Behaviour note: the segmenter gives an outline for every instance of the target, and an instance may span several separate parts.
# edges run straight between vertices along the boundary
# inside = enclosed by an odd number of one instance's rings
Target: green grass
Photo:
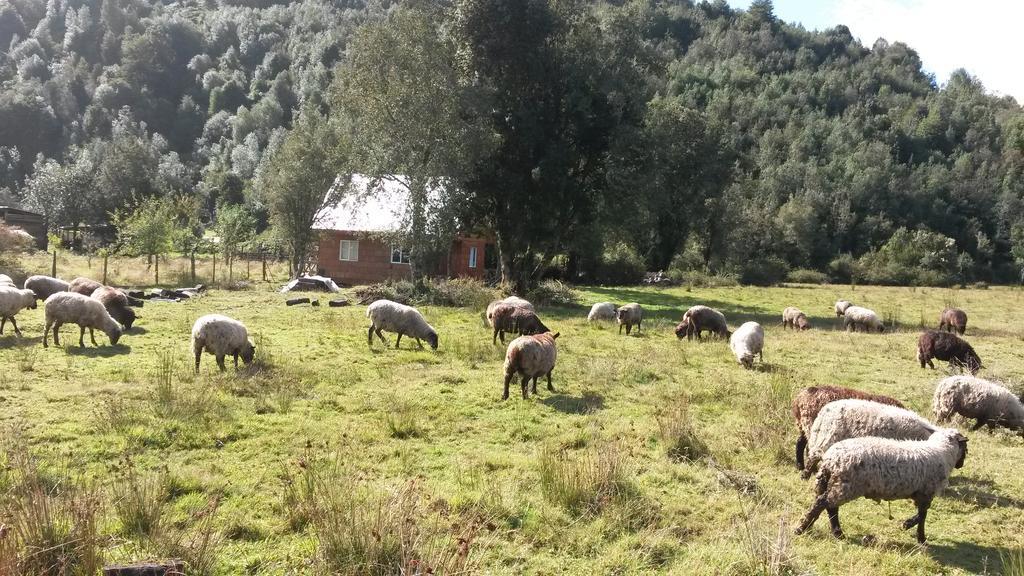
[[[791,537],[791,528],[811,503],[812,487],[793,468],[790,398],[804,384],[838,384],[891,394],[928,417],[933,384],[943,373],[918,368],[914,349],[920,325],[933,326],[944,303],[955,301],[971,315],[967,336],[986,363],[982,375],[1017,382],[1024,380],[1018,349],[1024,336],[1024,292],[1010,289],[968,290],[798,286],[782,288],[655,289],[581,288],[581,307],[540,308],[544,322],[561,333],[553,392],[501,402],[503,348],[493,347],[480,309],[421,307],[440,335],[440,349],[367,347],[364,307],[289,307],[268,287],[246,291],[213,291],[194,302],[146,304],[136,328],[116,346],[56,348],[41,349],[43,308],[18,314],[26,339],[0,336],[0,424],[3,434],[23,439],[46,471],[62,465],[105,504],[96,511],[99,549],[107,562],[174,556],[190,559],[200,572],[223,574],[293,574],[332,570],[387,573],[426,566],[450,573],[677,574],[934,574],[1019,573],[1024,477],[1018,472],[1024,441],[1004,431],[970,433],[970,456],[928,516],[929,545],[921,548],[898,523],[913,513],[911,502],[893,502],[892,509],[863,499],[841,508],[845,539],[836,542],[822,519],[807,535]],[[743,371],[723,342],[678,342],[671,330],[686,308],[700,302],[722,309],[732,326],[753,319],[766,326],[765,366]],[[192,321],[213,311],[243,320],[259,343],[256,367],[219,374],[212,357],[205,356],[199,377],[193,376],[187,342]],[[619,336],[613,325],[587,325],[585,304],[604,300],[643,303],[648,315],[640,336]],[[901,325],[883,335],[839,332],[830,307],[839,296],[870,307]],[[792,304],[809,314],[815,329],[798,333],[780,329],[781,309]],[[0,474],[0,515],[11,509],[20,493],[11,472]],[[51,497],[73,504],[76,493]],[[0,454],[0,470],[12,456]]]

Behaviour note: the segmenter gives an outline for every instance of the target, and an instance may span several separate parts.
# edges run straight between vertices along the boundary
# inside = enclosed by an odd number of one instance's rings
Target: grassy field
[[[792,452],[796,435],[788,407],[795,390],[811,384],[839,384],[893,395],[930,418],[931,391],[943,371],[921,370],[914,356],[919,327],[933,325],[943,305],[956,304],[971,314],[967,336],[986,363],[981,375],[1020,383],[1024,376],[1019,349],[1024,332],[1024,292],[1009,289],[969,290],[797,286],[711,289],[581,288],[579,308],[540,307],[540,315],[561,334],[553,392],[500,402],[504,348],[492,345],[480,308],[420,307],[440,335],[439,351],[367,346],[365,308],[289,307],[272,290],[214,291],[192,302],[146,304],[136,328],[112,348],[99,333],[100,348],[41,348],[42,308],[18,315],[25,339],[0,336],[0,420],[5,468],[0,483],[8,526],[41,521],[26,500],[35,485],[43,486],[55,510],[96,523],[86,533],[107,562],[170,556],[185,557],[202,571],[220,574],[291,574],[368,571],[357,562],[387,561],[415,572],[416,566],[488,574],[968,574],[1021,573],[1019,550],[1024,542],[1024,476],[1019,471],[1024,440],[1005,431],[970,433],[970,455],[928,517],[929,545],[922,547],[898,524],[914,513],[909,500],[888,505],[861,500],[841,508],[845,539],[832,539],[822,518],[806,536],[791,537],[792,527],[812,501],[812,482],[799,479]],[[259,344],[254,368],[218,374],[212,357],[205,357],[200,376],[193,377],[187,344],[192,321],[209,311],[228,314],[245,322]],[[722,341],[679,342],[671,330],[685,309],[699,302],[721,309],[732,327],[751,319],[766,327],[765,365],[743,371]],[[587,325],[584,304],[605,300],[643,303],[648,318],[640,335],[620,336],[613,325]],[[876,309],[898,328],[883,335],[839,332],[830,305],[840,296]],[[785,333],[779,325],[781,309],[796,305],[812,316],[813,331]]]

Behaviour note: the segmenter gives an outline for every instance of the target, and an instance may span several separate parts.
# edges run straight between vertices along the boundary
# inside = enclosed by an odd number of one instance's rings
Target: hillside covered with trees
[[[190,232],[176,237],[179,251],[195,250],[204,228],[248,226],[254,238],[304,265],[311,247],[310,225],[335,174],[405,175],[411,198],[408,230],[415,260],[427,261],[432,239],[450,233],[452,223],[494,235],[506,280],[525,285],[544,275],[594,282],[635,282],[644,269],[731,275],[756,283],[826,274],[836,281],[937,284],[1017,280],[1024,265],[1024,111],[1012,98],[989,95],[980,80],[958,71],[940,88],[910,46],[881,40],[864,47],[842,26],[817,33],[779,21],[767,0],[737,12],[723,2],[645,1],[585,3],[566,0],[413,0],[397,2],[355,0],[158,2],[133,0],[0,0],[0,203],[18,202],[44,213],[49,226],[127,222],[138,209],[161,213]]]

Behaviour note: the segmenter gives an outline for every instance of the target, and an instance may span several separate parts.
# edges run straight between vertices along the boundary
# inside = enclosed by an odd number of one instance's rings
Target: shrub
[[[422,291],[415,298],[416,302],[426,304],[472,308],[483,308],[492,300],[496,298],[496,292],[481,281],[470,278],[458,278],[454,279],[442,279],[425,282]]]
[[[541,282],[532,290],[527,294],[526,299],[536,305],[569,306],[577,304],[579,300],[579,296],[576,291],[568,285],[556,280],[547,280]]]
[[[808,269],[794,269],[789,272],[786,278],[788,282],[806,284],[824,284],[828,283],[828,275],[819,271]]]
[[[745,285],[766,286],[770,286],[778,284],[784,280],[788,272],[788,264],[781,259],[775,256],[767,256],[759,258],[753,258],[742,266],[740,277],[740,282]]]
[[[391,281],[359,287],[355,290],[355,294],[360,304],[369,304],[378,300],[389,300],[405,304],[412,302],[416,291],[413,283],[405,280]]]
[[[607,249],[603,255],[597,278],[598,283],[612,285],[632,285],[639,284],[644,277],[646,270],[643,260],[633,247],[623,242],[619,242]]]
[[[860,278],[869,283],[892,285],[947,286],[956,282],[960,273],[955,241],[940,234],[923,229],[912,231],[900,227],[880,249],[862,255],[857,262]]]
[[[131,462],[126,462],[126,473],[111,485],[111,493],[114,499],[113,507],[116,515],[120,522],[122,534],[126,536],[148,537],[154,535],[159,528],[163,514],[162,506],[166,495],[165,484],[162,477],[154,474],[144,475],[137,472]]]
[[[674,270],[670,270],[669,275],[674,282],[691,287],[706,288],[738,286],[739,282],[737,275],[726,273],[718,273],[712,274],[704,272],[700,270],[690,270],[684,271]]]
[[[851,254],[841,254],[830,262],[828,266],[828,275],[832,282],[841,283],[851,283],[857,280],[857,265],[856,261]]]

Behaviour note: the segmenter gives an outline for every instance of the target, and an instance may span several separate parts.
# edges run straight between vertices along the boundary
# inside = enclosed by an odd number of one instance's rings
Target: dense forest
[[[309,0],[284,4],[268,0],[215,0],[166,3],[126,0],[0,0],[0,203],[18,202],[43,213],[49,226],[110,223],[129,229],[138,212],[174,199],[164,216],[190,229],[176,249],[197,249],[204,229],[249,229],[237,238],[289,254],[298,269],[308,258],[312,222],[336,174],[403,175],[410,194],[408,228],[414,259],[427,262],[432,239],[451,233],[452,224],[494,235],[505,279],[521,285],[546,275],[591,282],[635,282],[645,269],[767,283],[786,279],[935,284],[1018,280],[1024,267],[1024,110],[1011,98],[987,94],[981,80],[958,70],[940,87],[910,46],[881,39],[865,47],[843,26],[812,32],[776,19],[770,0],[759,0],[743,12],[724,3],[659,0],[584,2],[569,0]]]

